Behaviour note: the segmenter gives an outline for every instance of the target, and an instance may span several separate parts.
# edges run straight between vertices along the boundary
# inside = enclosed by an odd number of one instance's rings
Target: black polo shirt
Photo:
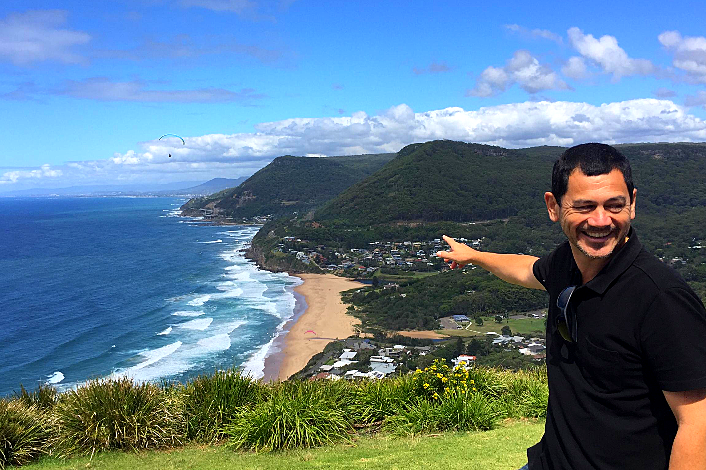
[[[549,387],[549,401],[544,435],[541,441],[527,451],[530,470],[567,469],[640,469],[666,469],[677,428],[676,420],[661,391],[683,391],[706,387],[706,312],[700,299],[677,273],[644,250],[635,233],[631,230],[628,242],[618,251],[596,277],[584,285],[567,241],[550,254],[536,261],[533,269],[535,277],[543,284],[550,296],[547,330],[547,363]],[[556,326],[559,310],[556,304],[559,293],[571,284],[577,286],[568,305],[576,311],[579,341],[570,344],[563,339]]]

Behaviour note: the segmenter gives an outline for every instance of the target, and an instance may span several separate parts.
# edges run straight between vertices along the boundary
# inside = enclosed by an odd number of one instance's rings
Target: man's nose
[[[611,225],[612,221],[607,211],[603,207],[599,206],[592,212],[591,217],[587,220],[588,224],[594,227],[598,227],[607,226]]]

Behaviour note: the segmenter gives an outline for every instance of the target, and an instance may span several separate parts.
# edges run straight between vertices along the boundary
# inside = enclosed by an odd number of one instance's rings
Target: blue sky
[[[574,144],[589,141],[610,142],[706,141],[706,8],[699,2],[593,2],[588,6],[565,2],[525,2],[479,5],[468,2],[316,2],[301,0],[131,0],[107,2],[10,0],[0,3],[0,125],[3,147],[0,153],[0,192],[34,187],[208,180],[214,177],[248,176],[278,155],[337,155],[396,151],[410,143],[444,138],[512,147]],[[179,133],[187,143],[156,140],[164,133]]]

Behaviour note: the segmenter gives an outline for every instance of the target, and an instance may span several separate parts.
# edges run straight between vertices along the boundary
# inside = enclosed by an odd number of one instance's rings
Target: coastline
[[[285,335],[278,351],[265,358],[264,381],[285,380],[304,367],[312,356],[323,351],[326,344],[337,339],[343,339],[355,333],[354,325],[360,323],[357,319],[346,313],[347,305],[341,301],[340,292],[362,286],[364,284],[330,274],[296,274],[304,283],[294,288],[295,292],[302,295],[304,300],[301,313],[297,312]]]

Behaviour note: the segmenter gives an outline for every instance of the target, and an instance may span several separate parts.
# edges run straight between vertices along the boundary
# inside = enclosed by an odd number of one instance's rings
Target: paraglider
[[[183,145],[185,145],[185,141],[184,140],[181,136],[174,134],[164,134],[157,140],[162,140],[162,138],[167,137],[175,137],[181,140]],[[171,153],[167,156],[171,157]]]
[[[306,333],[304,334],[309,333],[314,333],[312,334],[316,335],[316,332],[312,330],[308,330],[304,332]]]

